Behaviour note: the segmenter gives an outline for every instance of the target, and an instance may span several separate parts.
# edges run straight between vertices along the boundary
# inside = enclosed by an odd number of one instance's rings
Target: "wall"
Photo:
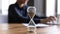
[[[0,15],[0,23],[7,23],[8,21],[8,16],[6,15]]]
[[[43,12],[44,8],[43,10],[44,6],[43,3],[45,2],[42,0],[34,0],[34,4],[37,9],[37,13],[36,11],[37,15],[42,16],[44,16]]]

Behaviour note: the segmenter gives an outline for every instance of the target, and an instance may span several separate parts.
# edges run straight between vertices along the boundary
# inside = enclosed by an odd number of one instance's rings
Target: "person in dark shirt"
[[[8,13],[8,23],[29,23],[30,19],[27,13],[27,8],[28,8],[27,4],[29,0],[16,0],[18,1],[14,4],[12,4],[9,6]],[[40,17],[36,15],[35,16],[33,19],[35,23],[45,23],[55,19],[53,16],[47,17]]]

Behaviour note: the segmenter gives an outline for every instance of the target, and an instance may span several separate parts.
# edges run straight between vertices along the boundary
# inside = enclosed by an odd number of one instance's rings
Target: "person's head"
[[[27,4],[28,0],[17,0],[17,2],[19,5],[23,4]]]

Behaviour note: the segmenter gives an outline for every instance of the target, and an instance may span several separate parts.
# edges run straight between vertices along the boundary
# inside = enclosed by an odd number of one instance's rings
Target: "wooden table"
[[[26,27],[21,24],[0,24],[0,34],[28,34],[27,27]],[[53,25],[48,27],[42,28],[37,28],[36,30],[36,34],[60,34],[60,25]],[[29,33],[32,34],[34,33]]]

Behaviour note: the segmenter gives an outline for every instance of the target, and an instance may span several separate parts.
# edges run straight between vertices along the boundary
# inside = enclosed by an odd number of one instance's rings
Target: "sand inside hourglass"
[[[32,18],[33,18],[35,14],[33,14],[35,13],[31,11],[29,12],[28,13],[29,17]]]
[[[31,19],[28,25],[28,31],[30,32],[34,32],[36,27],[35,24],[35,22]]]

